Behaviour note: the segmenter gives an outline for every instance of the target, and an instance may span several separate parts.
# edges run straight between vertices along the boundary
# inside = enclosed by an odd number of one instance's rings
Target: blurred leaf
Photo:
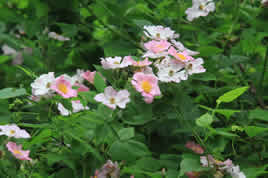
[[[246,132],[248,136],[253,137],[264,132],[267,132],[268,130],[268,128],[264,128],[255,126],[249,126],[245,127],[245,132]]]
[[[1,89],[0,92],[0,99],[5,99],[12,98],[20,96],[25,95],[27,94],[25,89],[23,88],[18,89],[14,88],[4,88],[6,89]]]
[[[118,134],[121,140],[127,140],[133,138],[135,135],[135,131],[133,127],[129,128],[123,128],[120,130],[119,130]]]
[[[249,113],[249,118],[251,119],[255,119],[259,120],[268,121],[268,111],[266,110],[258,109],[254,109],[256,110],[251,110]]]
[[[94,86],[96,87],[97,91],[102,93],[102,91],[103,93],[106,86],[105,82],[103,78],[103,77],[100,76],[100,74],[96,73],[94,79]]]
[[[205,114],[201,116],[201,117],[196,120],[196,123],[198,126],[206,128],[210,126],[213,121],[213,120],[212,116],[208,113]]]

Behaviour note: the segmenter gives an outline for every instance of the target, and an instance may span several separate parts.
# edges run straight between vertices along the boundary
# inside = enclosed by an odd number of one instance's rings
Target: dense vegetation
[[[268,71],[268,49],[268,2],[256,0],[151,0],[9,0],[0,2],[0,142],[0,177],[15,178],[90,178],[120,178],[143,178],[214,177],[255,178],[268,176]]]

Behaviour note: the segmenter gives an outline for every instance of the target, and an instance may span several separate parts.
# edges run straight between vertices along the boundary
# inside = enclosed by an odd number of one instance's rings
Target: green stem
[[[268,51],[266,48],[266,53],[267,51],[265,58],[263,66],[263,68],[259,83],[259,87],[258,94],[260,97],[260,93],[262,93],[262,90],[264,78],[267,68],[268,54],[267,55]],[[259,92],[260,90],[261,92]]]

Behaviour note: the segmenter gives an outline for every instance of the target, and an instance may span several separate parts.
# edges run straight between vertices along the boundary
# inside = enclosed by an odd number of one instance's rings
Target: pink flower
[[[89,91],[89,88],[86,86],[82,84],[77,83],[73,85],[79,87],[77,90],[79,92],[85,92]]]
[[[91,72],[90,70],[87,71],[82,74],[82,76],[83,78],[92,84],[94,84],[94,79],[96,72],[96,71]]]
[[[139,73],[135,73],[133,77],[132,84],[136,89],[137,91],[141,93],[144,98],[144,101],[147,103],[152,103],[154,98],[154,96],[158,96],[162,94],[161,93],[160,90],[158,86],[158,82],[157,77],[151,74],[143,74],[145,73],[137,72]]]
[[[194,152],[198,154],[203,154],[204,152],[203,148],[198,144],[197,144],[194,142],[192,142],[188,141],[185,146],[186,148],[190,149]]]
[[[129,96],[130,96],[129,92],[126,90],[121,90],[117,92],[118,91],[114,90],[111,86],[109,86],[105,88],[104,93],[97,94],[94,98],[97,101],[102,103],[112,109],[115,109],[116,107],[117,106],[122,109],[126,107],[126,104],[130,102],[130,100]]]
[[[115,56],[117,57],[113,57],[101,58],[101,63],[103,68],[106,69],[111,69],[124,68],[130,65],[131,63],[126,60],[126,57],[122,58],[123,57]]]
[[[150,41],[144,44],[144,47],[148,50],[153,52],[154,53],[159,53],[165,51],[169,48],[171,44],[167,41],[165,40],[157,41],[154,40]]]
[[[32,161],[32,160],[29,156],[30,151],[28,150],[22,150],[22,145],[16,145],[16,143],[12,142],[8,142],[6,145],[7,149],[18,159],[23,160],[27,160]]]
[[[55,82],[52,83],[51,88],[51,89],[55,91],[63,97],[66,98],[76,97],[77,95],[77,91],[73,89],[72,90],[72,85],[70,81],[65,80],[65,77],[63,76],[58,77],[55,81]]]
[[[195,172],[191,171],[193,172],[188,172],[184,173],[189,177],[187,178],[197,178],[201,175],[200,174],[199,172]]]
[[[129,56],[125,58],[127,59],[127,60],[131,62],[133,66],[138,67],[143,67],[148,66],[152,64],[152,62],[147,59],[149,58],[144,59],[146,60],[140,61],[136,61],[134,60]]]
[[[184,62],[182,63],[192,60],[194,60],[194,58],[188,55],[188,53],[186,51],[182,52],[177,52],[177,50],[173,47],[171,47],[168,51],[168,53],[174,57],[181,62]]]

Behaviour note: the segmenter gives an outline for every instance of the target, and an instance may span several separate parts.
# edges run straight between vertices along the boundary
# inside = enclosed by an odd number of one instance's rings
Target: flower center
[[[141,85],[141,86],[144,91],[144,92],[149,93],[151,91],[152,87],[152,85],[147,81],[143,81]]]
[[[115,98],[110,98],[110,102],[111,104],[115,104]]]
[[[182,60],[186,60],[187,59],[183,54],[179,53],[175,54]]]
[[[158,38],[160,38],[160,33],[157,33],[156,36]]]
[[[22,153],[18,150],[15,149],[13,152],[15,153],[13,154],[17,154],[22,155]]]
[[[168,75],[171,77],[174,75],[174,71],[172,70],[170,70]]]
[[[116,61],[112,64],[121,64],[117,61]]]
[[[58,83],[58,88],[62,93],[67,94],[68,93],[68,89],[66,85],[62,83],[60,83],[59,85]]]
[[[205,6],[204,8],[204,5],[200,5],[199,8],[200,10],[204,10]]]
[[[50,88],[51,84],[49,81],[46,86],[46,88]]]
[[[15,130],[10,130],[10,134],[13,134],[11,135],[15,134]]]

